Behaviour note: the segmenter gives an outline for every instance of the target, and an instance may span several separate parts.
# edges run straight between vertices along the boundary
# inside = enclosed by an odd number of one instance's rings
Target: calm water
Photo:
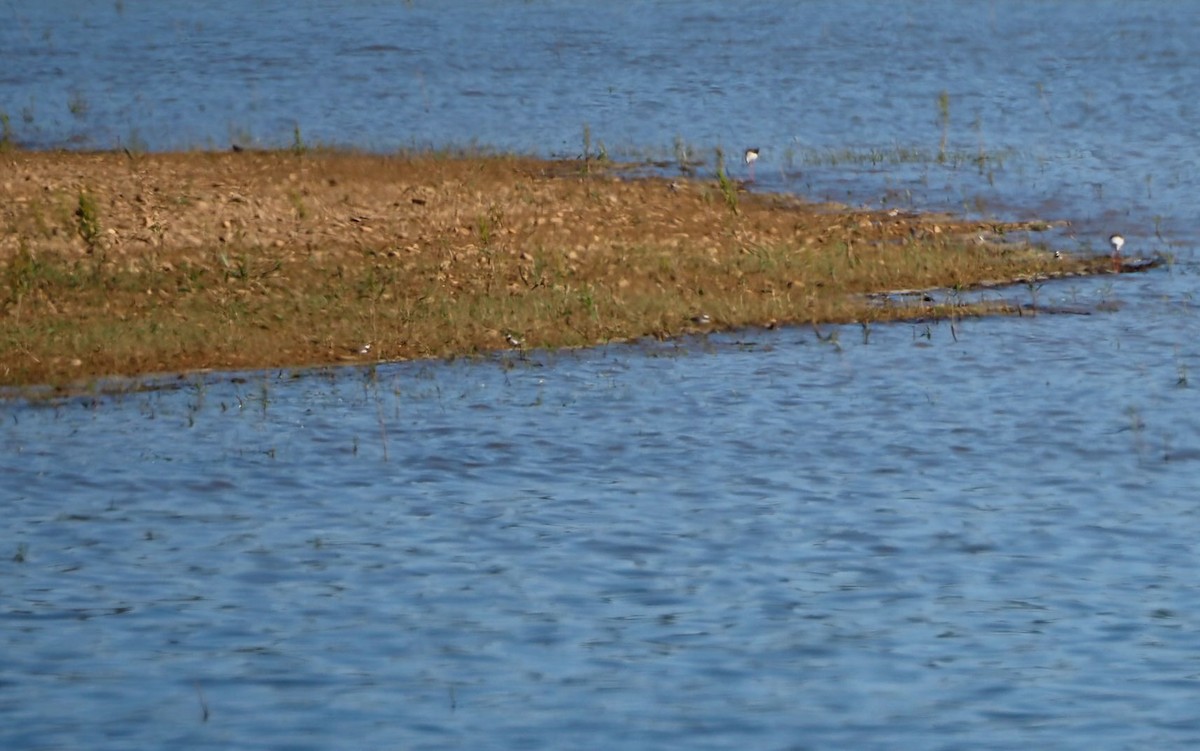
[[[1064,245],[1096,248],[1120,229],[1137,251],[1169,249],[1177,263],[1152,274],[1043,286],[1037,302],[1120,307],[1116,313],[842,329],[736,333],[674,343],[467,363],[425,363],[302,375],[248,373],[125,398],[0,408],[0,748],[234,748],[386,748],[1188,748],[1199,742],[1196,542],[1200,537],[1200,359],[1195,288],[1199,4],[1070,2],[719,3],[445,2],[121,4],[104,7],[65,1],[0,9],[0,102],[20,142],[35,145],[180,147],[250,140],[286,144],[298,123],[306,139],[379,148],[468,142],[555,155],[580,152],[584,125],[611,150],[670,158],[676,136],[699,150],[761,145],[760,185],[818,196],[1074,220]],[[938,165],[940,92],[949,95],[948,165]],[[985,149],[984,169],[959,158]]]

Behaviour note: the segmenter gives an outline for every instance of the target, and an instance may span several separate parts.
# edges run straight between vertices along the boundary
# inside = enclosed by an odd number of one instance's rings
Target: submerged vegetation
[[[107,376],[212,368],[228,369],[463,355],[510,347],[565,347],[735,327],[972,314],[969,303],[883,304],[870,294],[900,289],[954,288],[1093,268],[1091,259],[1060,259],[1018,240],[1038,227],[809,204],[791,196],[749,194],[722,169],[714,179],[627,178],[610,162],[598,158],[585,134],[585,165],[504,156],[366,155],[309,148],[296,130],[294,148],[270,152],[154,154],[6,153],[0,227],[0,385],[71,383]]]

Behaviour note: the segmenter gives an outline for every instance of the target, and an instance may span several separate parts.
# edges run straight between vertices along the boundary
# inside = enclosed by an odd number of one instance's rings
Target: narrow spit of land
[[[729,180],[644,178],[611,166],[502,156],[380,155],[307,151],[148,154],[21,152],[0,153],[0,385],[81,384],[97,378],[204,369],[244,369],[463,355],[504,348],[565,347],[745,326],[963,315],[981,311],[946,305],[882,305],[865,294],[905,288],[964,287],[1043,274],[1097,270],[1095,259],[1059,259],[1019,241],[1037,226],[965,221],[945,216],[864,211],[805,202],[793,196],[748,193]]]

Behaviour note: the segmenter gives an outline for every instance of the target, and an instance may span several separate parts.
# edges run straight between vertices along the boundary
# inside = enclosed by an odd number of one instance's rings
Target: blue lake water
[[[676,137],[703,153],[760,145],[759,188],[854,201],[1069,219],[1064,247],[1100,250],[1109,231],[1123,231],[1135,252],[1169,251],[1174,263],[1152,273],[1057,283],[1005,295],[1111,312],[821,330],[742,331],[670,343],[300,374],[270,372],[187,379],[179,389],[0,411],[0,748],[831,748],[1188,748],[1200,742],[1196,539],[1200,539],[1200,359],[1195,288],[1198,15],[1195,4],[1074,2],[720,3],[444,2],[93,4],[66,1],[0,9],[0,103],[19,142],[34,146],[226,147],[231,140],[288,144],[298,123],[305,139],[374,148],[472,143],[559,156],[581,152],[583,126],[610,151],[671,159]],[[949,100],[948,163],[899,156],[940,150],[939,94]]]
[[[760,146],[759,187],[867,203],[881,202],[1072,220],[1078,246],[1099,247],[1111,231],[1123,231],[1135,247],[1195,246],[1200,165],[1200,74],[1192,63],[1200,53],[1200,5],[1108,0],[930,2],[757,2],[742,8],[719,2],[650,1],[597,4],[580,0],[403,2],[383,0],[177,4],[116,0],[111,5],[63,0],[44,4],[11,3],[0,12],[0,110],[8,115],[16,142],[36,146],[185,148],[291,144],[297,126],[306,141],[388,150],[407,146],[482,146],[570,157],[582,153],[584,127],[615,156],[673,158],[676,138],[710,163],[718,145],[734,159],[746,145]],[[948,166],[899,154],[937,155],[945,135]],[[860,158],[829,164],[829,157],[849,149]],[[945,128],[938,100],[943,92],[949,107]]]

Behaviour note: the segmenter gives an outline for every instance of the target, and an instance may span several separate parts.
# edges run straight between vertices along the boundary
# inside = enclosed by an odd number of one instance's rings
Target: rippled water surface
[[[671,344],[468,363],[397,365],[296,378],[270,373],[109,400],[5,408],[1,470],[6,489],[0,586],[0,745],[17,748],[241,747],[331,748],[352,736],[361,747],[446,748],[831,748],[1185,747],[1200,740],[1194,704],[1197,681],[1196,495],[1200,458],[1195,306],[1177,291],[1193,278],[1180,269],[1104,287],[1087,283],[1051,296],[1120,300],[1137,309],[1103,315],[892,326],[823,331],[745,332]]]
[[[268,372],[187,380],[175,390],[0,410],[0,748],[286,748],[1190,748],[1200,742],[1197,559],[1200,438],[1196,301],[1197,14],[1193,3],[1015,2],[779,3],[371,2],[62,3],[0,9],[0,104],[18,141],[31,145],[178,147],[243,140],[287,144],[297,123],[305,138],[385,149],[414,144],[481,144],[549,154],[580,152],[583,126],[613,149],[672,159],[675,136],[701,150],[761,145],[760,187],[849,199],[1072,219],[1060,242],[1087,249],[1118,228],[1136,251],[1167,250],[1174,262],[1148,274],[1053,284],[1004,293],[1095,314],[724,334],[673,343],[301,374]],[[941,91],[948,100],[947,161],[939,164]]]

